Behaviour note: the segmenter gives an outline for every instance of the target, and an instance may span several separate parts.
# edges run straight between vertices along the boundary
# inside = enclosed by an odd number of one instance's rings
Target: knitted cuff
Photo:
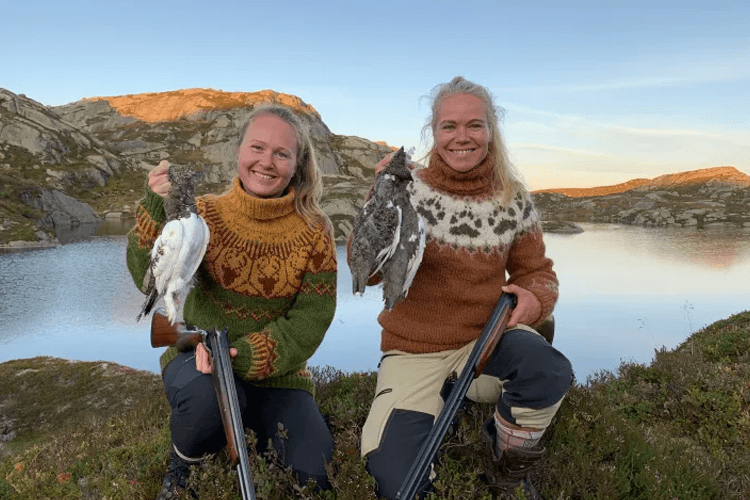
[[[261,331],[263,332],[249,334],[230,346],[238,349],[238,354],[234,361],[234,368],[236,373],[242,378],[246,380],[258,380],[266,378],[274,374],[276,370],[274,366],[274,362],[278,357],[276,350],[276,342],[272,339],[268,330]]]
[[[533,326],[541,324],[553,311],[559,295],[558,283],[553,281],[547,281],[534,283],[534,286],[530,287],[530,291],[535,295],[540,302],[541,307],[540,316],[532,325]]]
[[[164,207],[164,199],[148,188],[145,198],[140,203],[146,211],[152,220],[159,223],[163,222],[166,218]]]

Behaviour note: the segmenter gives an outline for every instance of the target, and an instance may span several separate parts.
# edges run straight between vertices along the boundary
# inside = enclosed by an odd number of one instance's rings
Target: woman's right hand
[[[211,360],[211,356],[209,352],[206,348],[203,343],[198,343],[195,350],[196,370],[204,374],[212,374]],[[237,348],[230,348],[229,353],[232,360],[237,356],[238,352]]]
[[[169,168],[169,162],[166,160],[162,160],[158,165],[158,166],[151,170],[148,175],[148,188],[161,197],[166,198],[171,188],[171,184],[168,178],[167,172]]]

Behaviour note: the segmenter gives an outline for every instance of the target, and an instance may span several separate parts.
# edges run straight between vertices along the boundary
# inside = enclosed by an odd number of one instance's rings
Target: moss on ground
[[[533,479],[545,499],[744,499],[750,490],[750,362],[749,358],[750,312],[743,312],[699,330],[673,351],[659,351],[650,365],[622,364],[617,373],[605,372],[573,386],[543,439],[548,451]],[[167,463],[169,439],[169,412],[159,376],[108,363],[74,363],[49,357],[0,363],[0,430],[7,440],[0,454],[0,499],[155,498]],[[328,419],[337,444],[330,470],[333,491],[314,494],[310,488],[299,488],[273,454],[250,456],[259,499],[376,499],[375,486],[359,456],[359,437],[375,388],[375,373],[343,373],[329,367],[314,370],[319,406]],[[442,442],[433,499],[493,499],[483,480],[479,427],[493,411],[492,406],[469,403],[461,413],[455,431]],[[206,460],[190,478],[203,500],[240,498],[227,453],[223,452]]]

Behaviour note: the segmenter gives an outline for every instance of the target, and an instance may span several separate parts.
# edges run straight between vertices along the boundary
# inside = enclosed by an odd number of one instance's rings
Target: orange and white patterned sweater
[[[517,194],[506,208],[501,201],[501,194],[492,190],[490,156],[481,164],[467,173],[459,173],[443,162],[439,155],[434,154],[428,168],[413,171],[416,180],[410,185],[410,195],[418,213],[424,218],[427,231],[427,241],[422,261],[406,297],[390,311],[383,310],[377,318],[382,328],[381,350],[386,351],[395,349],[413,353],[426,353],[459,348],[479,337],[502,292],[501,287],[507,284],[515,284],[532,292],[541,303],[541,313],[531,326],[541,323],[552,311],[558,297],[558,281],[550,259],[546,257],[541,228],[530,194],[525,190]]]

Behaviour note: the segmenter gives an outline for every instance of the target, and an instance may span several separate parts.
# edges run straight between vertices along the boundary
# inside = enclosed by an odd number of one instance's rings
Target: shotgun
[[[415,459],[396,496],[399,500],[413,500],[418,492],[418,488],[426,477],[440,445],[458,410],[474,378],[478,377],[491,358],[504,332],[512,310],[516,306],[517,300],[516,295],[503,293],[496,305],[488,321],[470,354],[466,364],[451,391],[449,396],[435,422],[419,453]]]
[[[183,322],[171,325],[163,309],[158,309],[153,313],[151,328],[151,347],[175,346],[180,352],[192,349],[202,341],[211,354],[212,376],[219,403],[219,407],[227,441],[227,447],[232,461],[237,467],[240,489],[243,500],[255,500],[256,496],[252,480],[248,458],[247,448],[231,362],[226,329],[222,330],[215,329],[207,331],[187,328]]]

